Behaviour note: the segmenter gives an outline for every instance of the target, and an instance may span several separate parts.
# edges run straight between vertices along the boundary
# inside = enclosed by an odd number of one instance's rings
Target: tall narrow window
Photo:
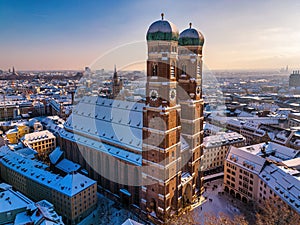
[[[182,66],[182,74],[186,74],[186,65],[184,63]]]
[[[197,78],[200,78],[201,74],[201,66],[199,62],[197,65]]]
[[[175,78],[175,64],[173,61],[170,68],[170,76],[171,78]]]
[[[155,65],[152,65],[152,76],[157,76],[157,72],[158,68],[157,64],[153,64]]]

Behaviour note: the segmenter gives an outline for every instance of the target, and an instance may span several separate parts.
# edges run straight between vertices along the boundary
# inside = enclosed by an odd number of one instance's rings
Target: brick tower
[[[148,55],[147,65],[146,104],[143,114],[143,172],[142,176],[145,184],[142,188],[141,198],[141,205],[143,210],[156,219],[163,220],[171,213],[171,209],[177,211],[179,206],[181,174],[180,137],[180,107],[177,102],[177,67],[178,31],[174,24],[164,19],[162,13],[162,19],[153,23],[149,28],[147,33]]]
[[[179,86],[178,91],[179,95],[178,98],[181,108],[181,137],[188,143],[189,148],[182,150],[182,162],[183,166],[182,177],[186,177],[182,183],[183,193],[183,199],[184,203],[188,203],[194,200],[194,198],[202,194],[204,190],[202,185],[203,179],[200,168],[201,157],[203,154],[203,123],[204,119],[203,114],[202,83],[202,50],[204,42],[204,37],[199,31],[193,28],[190,22],[190,27],[182,32],[181,32],[179,37],[178,58],[178,84]]]
[[[147,35],[148,54],[147,65],[146,102],[143,114],[143,169],[142,173],[143,185],[141,189],[141,209],[153,219],[163,221],[170,215],[179,213],[184,208],[196,200],[203,193],[201,168],[201,163],[203,136],[203,110],[202,87],[202,50],[204,42],[203,34],[191,27],[179,34],[175,25],[164,19],[162,13],[162,19],[152,23],[148,30]]]

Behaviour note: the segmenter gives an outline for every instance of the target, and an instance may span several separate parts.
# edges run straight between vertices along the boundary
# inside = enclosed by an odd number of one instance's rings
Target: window
[[[154,64],[152,67],[152,76],[157,76],[158,68],[157,64]]]
[[[182,66],[182,74],[186,74],[186,65],[184,63]]]
[[[175,78],[175,64],[173,61],[170,68],[170,76],[171,78]]]
[[[199,78],[201,74],[201,66],[199,62],[197,65],[197,78]]]

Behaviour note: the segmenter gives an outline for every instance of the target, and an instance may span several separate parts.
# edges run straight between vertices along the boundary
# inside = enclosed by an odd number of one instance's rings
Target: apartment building
[[[300,202],[299,198],[300,190],[300,181],[299,177],[300,171],[300,160],[299,156],[300,152],[274,143],[269,143],[268,145],[264,144],[241,148],[240,149],[233,146],[230,147],[225,161],[224,172],[224,190],[236,198],[246,203],[253,201],[260,203],[268,199],[279,198],[282,202],[287,204],[298,213],[300,213]]]
[[[56,137],[50,131],[46,130],[43,131],[35,132],[27,134],[24,136],[23,141],[24,145],[32,147],[33,149],[37,151],[39,156],[44,157],[48,156],[56,147]]]
[[[9,130],[5,133],[7,139],[10,144],[17,144],[20,138],[21,138],[25,135],[29,133],[29,127],[25,125],[21,124],[22,125],[17,125],[16,127]]]
[[[48,166],[40,161],[27,159],[11,150],[5,146],[0,149],[0,170],[2,179],[6,182],[14,187],[14,188],[35,201],[46,200],[52,203],[60,215],[62,215],[63,219],[66,224],[76,224],[89,214],[95,209],[97,202],[97,186],[95,181],[79,173],[71,173],[63,177],[57,174],[50,172]]]
[[[21,193],[12,189],[12,186],[5,183],[0,183],[0,224],[12,224],[21,225],[36,224],[34,225],[42,224],[63,225],[62,217],[57,214],[54,208],[53,204],[52,204],[45,200],[40,201],[36,203],[29,199]]]
[[[0,183],[0,224],[4,224],[13,223],[17,214],[24,211],[33,204],[33,201],[32,201],[25,196],[19,192],[14,191],[12,190],[12,186],[4,183]]]
[[[291,127],[300,127],[300,113],[292,113],[288,114],[288,126]]]
[[[204,140],[203,144],[204,148],[203,163],[204,175],[223,171],[224,161],[230,146],[241,147],[245,145],[245,138],[241,135],[235,132],[225,133],[226,132],[222,132],[216,135],[205,137]]]
[[[244,136],[246,139],[246,144],[251,145],[269,141],[271,140],[267,132],[259,128],[260,124],[259,123],[251,122],[246,122],[248,123],[244,123],[242,127],[241,126],[240,134]]]

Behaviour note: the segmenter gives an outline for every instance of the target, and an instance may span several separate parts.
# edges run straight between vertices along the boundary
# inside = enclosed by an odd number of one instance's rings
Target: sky
[[[132,69],[146,58],[146,45],[145,38],[147,30],[151,23],[159,19],[162,11],[165,15],[165,19],[174,23],[180,31],[188,28],[189,21],[204,34],[205,40],[203,55],[205,66],[211,69],[279,69],[288,65],[292,68],[300,68],[300,1],[296,0],[178,0],[63,0],[0,0],[0,69],[5,70],[13,66],[18,70],[43,70],[82,69],[86,66],[95,66],[99,68],[112,69],[113,64],[124,64],[123,60],[132,61]]]

